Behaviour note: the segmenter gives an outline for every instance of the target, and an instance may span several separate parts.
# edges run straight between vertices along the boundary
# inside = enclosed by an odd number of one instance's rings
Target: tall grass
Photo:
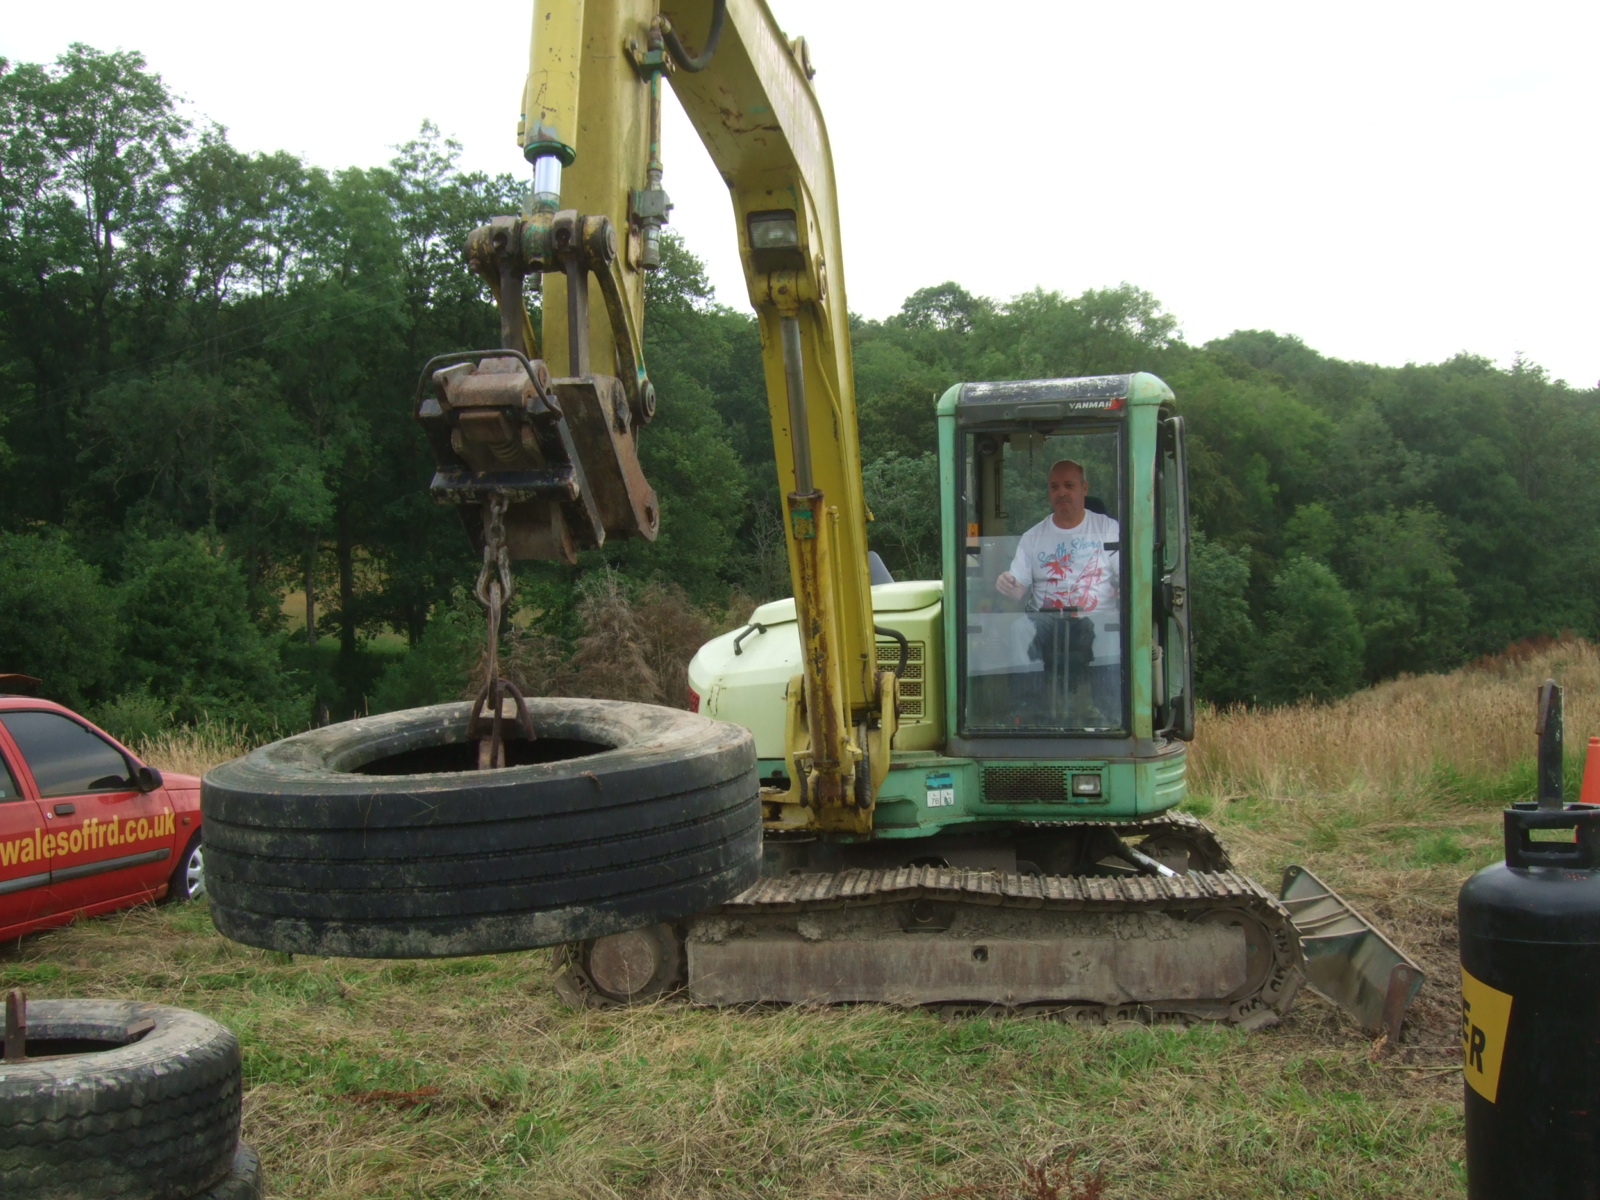
[[[176,727],[142,739],[133,747],[146,761],[162,770],[201,776],[212,767],[246,753],[257,746],[273,739],[274,735],[262,737],[255,736],[242,726],[225,723],[207,723],[193,727]]]
[[[1600,735],[1600,648],[1584,640],[1568,638],[1520,645],[1448,675],[1402,677],[1327,705],[1305,704],[1273,709],[1206,711],[1201,716],[1191,759],[1191,782],[1196,790],[1218,797],[1243,795],[1276,796],[1341,793],[1354,797],[1407,792],[1447,778],[1484,781],[1527,767],[1535,748],[1536,692],[1543,680],[1553,678],[1563,686],[1569,763],[1580,764],[1589,736]],[[1569,770],[1570,783],[1576,787],[1576,770]]]

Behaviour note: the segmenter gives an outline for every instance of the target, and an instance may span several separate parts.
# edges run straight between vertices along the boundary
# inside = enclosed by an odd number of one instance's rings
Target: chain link
[[[475,595],[486,608],[491,606],[491,585],[496,572],[499,576],[501,605],[508,604],[513,591],[512,572],[504,518],[508,504],[506,496],[497,494],[490,497],[482,509],[484,532],[483,562],[475,587]]]
[[[502,688],[498,665],[499,633],[505,607],[511,592],[510,562],[506,540],[504,516],[507,505],[504,495],[493,495],[483,507],[484,541],[483,563],[475,588],[477,597],[486,609],[487,623],[486,655],[484,680],[475,709],[474,723],[486,706],[490,712],[490,737],[480,742],[479,759],[480,770],[504,766],[502,734]]]

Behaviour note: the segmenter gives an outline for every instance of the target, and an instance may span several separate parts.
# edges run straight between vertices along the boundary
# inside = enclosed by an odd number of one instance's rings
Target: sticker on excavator
[[[947,772],[932,772],[927,775],[925,782],[927,807],[935,808],[955,805],[955,795],[953,775]]]
[[[1462,973],[1462,1038],[1465,1077],[1468,1085],[1487,1101],[1495,1103],[1513,997],[1478,980],[1463,968]]]

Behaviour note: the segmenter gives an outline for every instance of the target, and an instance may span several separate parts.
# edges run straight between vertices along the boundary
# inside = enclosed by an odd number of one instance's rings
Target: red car
[[[3,939],[168,896],[192,900],[204,891],[199,778],[153,769],[97,727],[57,703],[29,697],[0,695],[0,935]]]

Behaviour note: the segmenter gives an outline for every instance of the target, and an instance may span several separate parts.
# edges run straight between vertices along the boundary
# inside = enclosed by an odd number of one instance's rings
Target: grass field
[[[719,1012],[668,1005],[624,1012],[571,1013],[549,991],[547,952],[428,962],[292,959],[231,944],[214,933],[204,904],[137,911],[22,940],[0,951],[0,987],[25,986],[31,996],[135,996],[201,1010],[233,1026],[245,1047],[245,1136],[261,1150],[272,1196],[328,1200],[481,1197],[685,1198],[954,1197],[1112,1200],[1298,1196],[1431,1198],[1464,1195],[1454,916],[1455,893],[1471,871],[1499,858],[1499,809],[1533,794],[1534,687],[1552,673],[1566,686],[1570,789],[1576,792],[1587,736],[1600,733],[1600,652],[1567,641],[1529,649],[1446,677],[1402,680],[1327,707],[1205,715],[1195,748],[1193,808],[1216,827],[1244,870],[1272,888],[1283,865],[1300,861],[1325,876],[1418,960],[1429,975],[1399,1047],[1377,1048],[1340,1013],[1306,992],[1282,1026],[1250,1035],[1210,1028],[1100,1029],[1029,1020],[958,1020],[873,1008]],[[159,764],[193,770],[236,749],[171,740],[150,748]]]

